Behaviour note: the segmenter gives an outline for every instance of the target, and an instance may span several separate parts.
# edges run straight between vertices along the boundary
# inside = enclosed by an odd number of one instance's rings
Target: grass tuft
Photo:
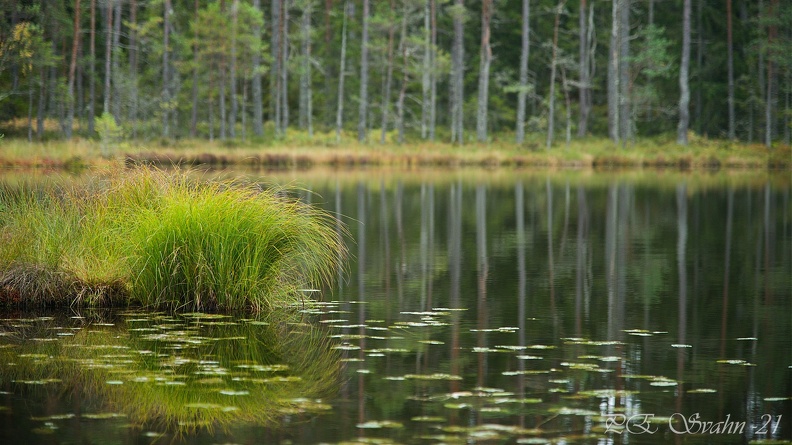
[[[56,304],[97,305],[139,303],[147,306],[174,309],[238,309],[269,310],[290,304],[302,297],[301,289],[329,283],[338,267],[339,251],[345,256],[345,247],[335,231],[335,221],[323,212],[289,197],[283,190],[262,190],[255,184],[196,180],[186,173],[137,168],[98,176],[80,186],[71,188],[22,186],[0,188],[0,237],[4,242],[0,250],[0,301],[9,304]]]

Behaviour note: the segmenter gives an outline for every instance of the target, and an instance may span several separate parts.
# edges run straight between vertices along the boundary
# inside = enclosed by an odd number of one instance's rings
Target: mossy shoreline
[[[238,166],[272,168],[307,169],[322,166],[340,167],[421,167],[444,168],[477,167],[524,167],[592,169],[666,169],[689,170],[751,169],[756,170],[792,170],[792,147],[781,145],[770,148],[757,144],[747,144],[693,137],[688,147],[677,146],[673,141],[648,139],[626,146],[617,145],[606,139],[585,139],[572,141],[569,145],[560,144],[548,150],[534,143],[523,146],[498,141],[487,144],[470,144],[459,146],[443,143],[424,142],[401,145],[393,144],[362,144],[352,140],[336,144],[320,140],[306,141],[296,138],[268,142],[242,141],[208,141],[194,140],[128,141],[115,144],[109,157],[103,157],[100,142],[84,139],[65,141],[31,142],[19,139],[7,139],[0,143],[0,166],[7,167],[66,169],[120,163],[131,165],[143,163],[165,166]]]
[[[263,189],[256,184],[237,181],[199,180],[181,170],[167,171],[138,167],[97,173],[78,185],[1,185],[0,195],[0,306],[115,306],[138,305],[175,310],[243,310],[266,311],[292,304],[305,297],[303,290],[330,283],[347,254],[333,218],[322,211],[291,198],[283,190]]]

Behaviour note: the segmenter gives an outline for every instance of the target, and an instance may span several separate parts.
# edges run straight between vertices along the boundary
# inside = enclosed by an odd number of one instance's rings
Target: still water
[[[333,288],[307,294],[322,299],[262,317],[249,314],[173,314],[136,310],[62,310],[55,313],[0,313],[0,443],[84,444],[217,443],[764,443],[792,440],[792,214],[789,176],[660,176],[482,171],[400,173],[347,171],[288,174],[243,173],[247,178],[296,185],[292,193],[339,216],[352,255]]]

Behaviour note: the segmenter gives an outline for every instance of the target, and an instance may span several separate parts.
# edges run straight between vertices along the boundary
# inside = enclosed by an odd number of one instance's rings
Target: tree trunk
[[[734,141],[736,137],[735,101],[735,95],[733,55],[732,13],[732,0],[726,0],[727,16],[727,60],[728,82],[728,136],[729,140]]]
[[[404,127],[405,103],[406,91],[409,81],[409,77],[407,51],[407,18],[410,12],[406,6],[403,12],[400,41],[401,40],[402,59],[403,67],[402,66],[403,74],[402,83],[397,102],[397,119],[398,141],[399,145],[404,143]]]
[[[114,100],[112,104],[113,115],[117,124],[121,122],[121,101],[122,96],[121,92],[119,64],[120,50],[121,20],[121,5],[124,0],[115,0],[114,7],[113,37],[112,46],[112,76],[113,96]]]
[[[169,126],[170,122],[169,115],[171,97],[170,96],[170,62],[169,57],[170,35],[170,14],[172,7],[171,0],[164,0],[163,29],[162,82],[162,136],[167,139],[170,135],[170,130]]]
[[[312,116],[312,72],[311,49],[311,27],[312,3],[309,1],[302,11],[301,31],[302,37],[302,53],[300,79],[300,97],[299,124],[301,128],[308,130],[309,137],[313,137]]]
[[[66,139],[71,139],[72,134],[75,109],[74,98],[75,75],[77,62],[78,51],[80,43],[80,34],[81,30],[80,21],[80,0],[75,0],[74,13],[74,23],[72,49],[71,60],[69,67],[68,86],[67,98],[68,104],[68,116],[66,122],[65,135]]]
[[[280,76],[281,52],[280,47],[281,23],[281,0],[272,0],[271,7],[272,18],[271,43],[270,47],[271,51],[272,64],[270,68],[270,119],[274,121],[274,129],[276,138],[280,138],[282,134],[280,125],[281,123]]]
[[[451,117],[452,121],[451,136],[452,143],[464,144],[464,131],[463,127],[464,117],[464,17],[465,11],[464,0],[455,0],[453,15],[453,36],[452,59],[451,90],[451,95],[452,99],[451,106]]]
[[[27,133],[28,142],[32,142],[32,137],[33,133],[32,124],[33,100],[33,93],[34,89],[33,84],[33,79],[32,75],[29,76],[28,95],[28,114],[27,123],[28,135]]]
[[[767,91],[765,105],[765,146],[770,149],[775,131],[774,118],[773,113],[775,106],[776,99],[775,84],[775,51],[774,47],[778,29],[776,24],[772,23],[769,27],[768,32],[768,44],[767,67]],[[771,0],[770,11],[768,11],[768,16],[773,18],[780,13],[778,5],[778,0]]]
[[[758,80],[758,92],[752,88],[752,96],[753,101],[751,101],[753,114],[753,105],[756,104],[756,114],[761,116],[761,110],[762,104],[765,98],[765,55],[764,51],[758,51],[758,59],[756,77]],[[761,123],[760,119],[757,115],[756,122],[757,138],[762,140],[762,133],[760,125]],[[764,0],[759,0],[758,7],[760,22],[762,14],[764,14]],[[754,124],[751,127],[751,135],[749,142],[753,142],[753,138]],[[758,32],[761,33],[764,31],[760,23]],[[754,25],[753,21],[749,22],[752,26]],[[754,120],[752,115],[752,121]]]
[[[784,131],[784,145],[790,145],[790,135],[792,123],[790,120],[792,109],[790,109],[790,97],[792,93],[789,88],[792,88],[792,71],[788,67],[786,74],[786,79],[785,84],[787,89],[785,94]]]
[[[555,83],[557,68],[557,51],[559,27],[561,10],[563,10],[564,2],[563,0],[557,5],[554,23],[553,42],[552,49],[551,70],[548,117],[548,125],[546,143],[546,149],[549,150],[553,142],[554,134],[555,95]]]
[[[612,24],[610,37],[608,70],[607,75],[607,93],[608,115],[608,132],[609,136],[614,142],[619,143],[620,139],[619,104],[619,69],[620,61],[619,56],[620,16],[619,12],[621,0],[612,0]]]
[[[588,121],[590,109],[589,108],[590,81],[589,74],[589,43],[587,25],[587,0],[581,0],[579,8],[579,70],[580,74],[579,99],[579,115],[577,137],[586,137]]]
[[[393,21],[395,14],[395,0],[390,0],[390,5],[388,23],[387,61],[385,81],[382,104],[382,118],[380,144],[384,144],[385,142],[388,124],[390,104],[393,69],[393,55],[394,31]]]
[[[679,81],[680,87],[679,114],[679,119],[677,135],[677,143],[680,145],[688,145],[689,109],[689,105],[690,99],[688,71],[689,71],[690,53],[691,15],[691,0],[684,0],[683,7],[683,23],[682,52]]]
[[[247,116],[246,106],[247,102],[247,82],[243,81],[242,84],[242,91],[240,107],[241,131],[241,137],[244,142],[247,136],[247,120],[246,122]]]
[[[214,77],[210,72],[208,99],[209,104],[208,105],[209,135],[209,140],[210,142],[214,140],[214,103],[213,99],[214,83]]]
[[[137,33],[135,28],[137,23],[137,0],[130,0],[130,19],[129,40],[129,73],[130,91],[129,104],[130,106],[128,118],[132,123],[132,137],[135,138],[137,134],[138,89],[137,80],[137,63],[138,58],[137,41]]]
[[[302,130],[307,129],[307,84],[308,82],[307,71],[309,63],[307,52],[308,41],[306,35],[310,36],[310,16],[308,13],[310,6],[310,1],[303,9],[300,24],[300,46],[301,50],[299,74],[299,97],[298,120],[298,127]]]
[[[626,143],[632,136],[631,102],[630,73],[630,14],[631,0],[620,0],[621,4],[620,8],[619,43],[619,121],[620,125],[619,130],[622,143]]]
[[[519,74],[519,83],[517,116],[516,129],[516,141],[518,145],[524,143],[525,129],[526,100],[528,89],[528,65],[530,42],[529,38],[530,32],[530,0],[522,0],[522,7],[521,34],[521,52]]]
[[[324,14],[324,66],[329,69],[324,74],[324,96],[326,99],[324,102],[322,123],[330,125],[332,118],[333,107],[330,98],[332,95],[332,76],[330,70],[335,62],[332,58],[334,47],[332,41],[333,33],[333,29],[331,21],[331,12],[333,9],[333,0],[325,0]]]
[[[347,22],[349,10],[349,0],[345,0],[343,16],[342,29],[341,58],[340,62],[338,90],[338,97],[336,117],[336,143],[340,143],[342,126],[343,126],[344,85],[346,58],[347,34]]]
[[[192,103],[191,114],[190,137],[195,138],[197,134],[198,108],[198,85],[199,77],[198,73],[199,59],[199,54],[198,50],[199,42],[198,29],[200,25],[199,20],[199,11],[200,7],[199,0],[194,0],[194,17],[195,23],[194,28],[192,49],[193,57],[192,82],[191,97]]]
[[[431,60],[430,64],[431,68],[430,75],[430,106],[429,129],[429,140],[434,141],[435,140],[436,130],[436,112],[437,90],[437,69],[436,65],[437,43],[436,3],[436,0],[429,0],[430,4],[431,50]]]
[[[422,84],[421,121],[421,138],[426,139],[428,135],[429,101],[430,89],[431,55],[431,45],[430,10],[429,0],[427,0],[424,5],[424,48],[423,61]]]
[[[253,104],[253,133],[259,137],[263,136],[263,103],[261,68],[261,60],[260,51],[256,50],[252,57],[252,85],[251,89]],[[261,33],[261,26],[255,25],[252,33],[256,43],[260,43],[262,38]],[[253,7],[257,15],[261,15],[261,0],[253,0]]]
[[[288,85],[289,36],[289,14],[290,0],[281,0],[282,9],[281,16],[281,50],[282,54],[280,66],[281,72],[281,78],[280,83],[281,91],[280,95],[281,103],[281,126],[282,132],[285,136],[289,123]]]
[[[488,93],[490,69],[492,54],[490,43],[490,24],[493,11],[492,0],[482,0],[482,20],[481,43],[481,49],[478,92],[477,127],[477,138],[479,142],[487,142],[488,101]]]
[[[229,82],[231,106],[229,120],[229,135],[232,139],[236,137],[236,133],[235,128],[237,120],[238,107],[237,88],[236,70],[237,60],[237,38],[238,16],[239,0],[233,0],[231,8],[232,27],[231,32],[231,56]]]
[[[571,102],[569,89],[569,84],[566,75],[566,71],[562,66],[561,70],[562,84],[565,102],[566,127],[565,136],[565,141],[568,147],[571,141],[572,123]]]
[[[363,143],[367,138],[367,124],[368,102],[368,27],[370,8],[370,0],[363,0],[361,47],[360,87],[360,100],[359,109],[358,132],[358,140]]]
[[[40,68],[39,79],[40,79],[39,94],[37,110],[37,115],[36,134],[38,140],[42,140],[44,131],[44,122],[46,103],[47,70],[43,66]]]
[[[105,68],[103,113],[110,113],[111,85],[111,68],[112,34],[113,5],[115,0],[107,0],[106,9],[106,34],[105,57]]]
[[[695,75],[696,81],[696,94],[694,110],[695,118],[695,127],[698,134],[704,134],[702,118],[703,103],[702,101],[703,79],[702,72],[704,49],[703,25],[702,20],[704,0],[698,0],[697,5],[697,38],[696,71]]]
[[[91,0],[90,7],[90,18],[89,57],[90,61],[89,74],[89,106],[88,132],[89,136],[93,135],[95,131],[95,127],[94,123],[95,119],[95,105],[96,83],[96,47],[95,43],[96,33],[96,0]]]

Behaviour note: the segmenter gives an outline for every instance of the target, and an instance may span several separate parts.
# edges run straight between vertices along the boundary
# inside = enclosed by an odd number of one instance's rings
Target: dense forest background
[[[591,135],[609,137],[618,142],[656,135],[671,135],[684,145],[690,130],[702,136],[765,144],[790,143],[792,80],[792,2],[784,0],[262,0],[93,0],[33,1],[1,0],[0,5],[0,120],[3,133],[32,139],[94,135],[98,129],[120,128],[128,138],[278,139],[295,132],[308,138],[356,138],[367,142],[436,140],[451,142],[506,140],[547,142]]]

